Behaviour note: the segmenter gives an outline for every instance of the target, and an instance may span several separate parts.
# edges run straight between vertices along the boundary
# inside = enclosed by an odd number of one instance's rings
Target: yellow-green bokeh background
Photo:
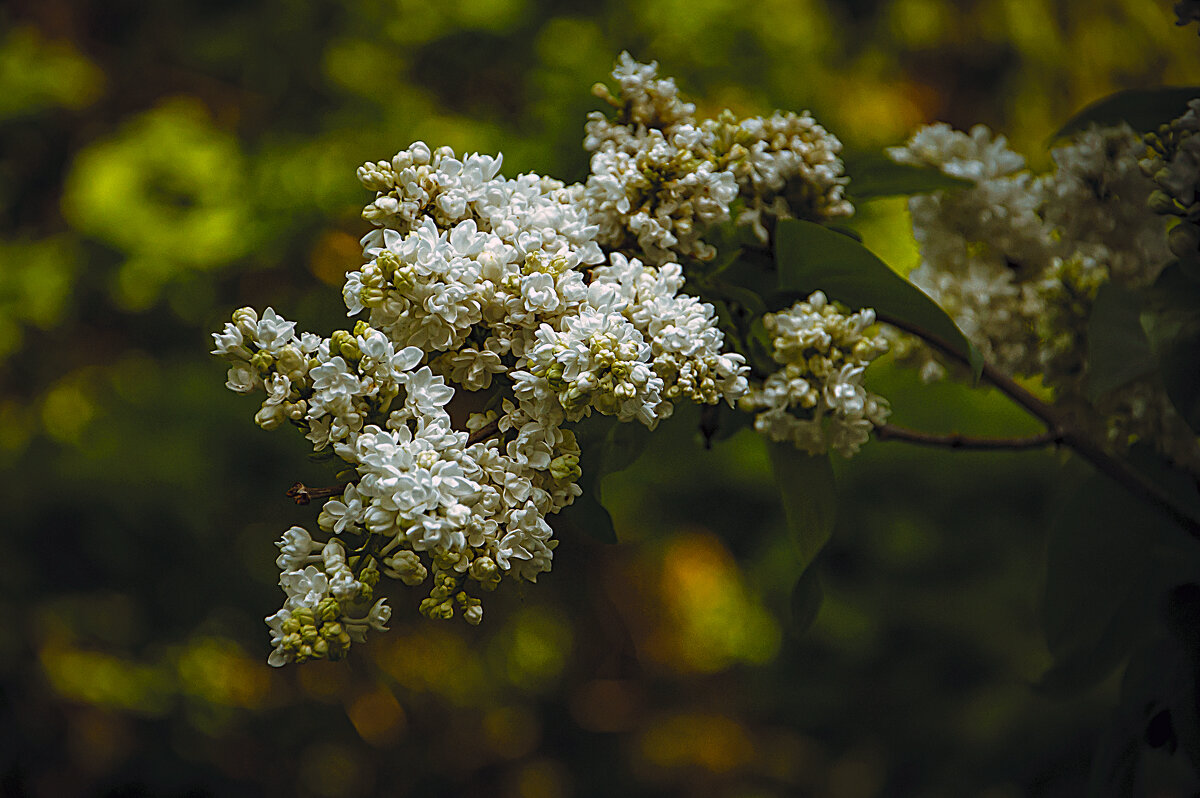
[[[985,123],[1004,132],[1038,169],[1050,163],[1044,141],[1071,112],[1116,89],[1200,82],[1200,40],[1154,0],[835,0],[549,2],[545,0],[365,0],[361,2],[16,0],[0,9],[0,461],[4,500],[0,665],[0,793],[22,795],[590,796],[1079,796],[1106,694],[1047,698],[1029,687],[1048,663],[1036,622],[1045,522],[1054,505],[1054,455],[941,454],[876,444],[843,468],[839,529],[821,564],[828,597],[811,633],[790,634],[788,596],[796,572],[764,452],[746,432],[705,452],[686,413],[665,428],[635,468],[603,484],[624,543],[606,548],[564,528],[554,572],[527,589],[501,591],[478,630],[419,618],[416,593],[396,592],[393,627],[344,663],[270,670],[264,617],[279,605],[272,541],[291,523],[313,523],[315,511],[288,505],[281,492],[295,480],[329,480],[288,433],[266,434],[251,424],[254,405],[225,391],[206,336],[238,305],[270,306],[325,334],[343,322],[338,286],[365,229],[354,168],[420,139],[468,151],[504,151],[506,174],[532,170],[580,180],[587,166],[580,144],[590,91],[622,49],[659,64],[705,112],[810,109],[855,152],[900,142],[922,122]],[[928,387],[883,366],[871,376],[904,422],[938,431],[1023,432],[1033,426],[996,397],[946,384]],[[861,208],[856,225],[901,270],[915,262],[901,200]]]

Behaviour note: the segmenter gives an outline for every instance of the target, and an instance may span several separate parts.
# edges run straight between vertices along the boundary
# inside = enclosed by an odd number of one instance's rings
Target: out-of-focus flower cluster
[[[774,442],[788,442],[813,455],[835,450],[848,458],[858,451],[874,427],[884,423],[890,411],[886,400],[865,390],[861,382],[866,367],[889,348],[883,335],[869,333],[876,320],[871,309],[847,314],[830,303],[822,292],[814,292],[805,302],[798,302],[789,309],[762,317],[776,362],[782,365],[739,402],[742,409],[755,413],[754,428]]]
[[[1143,168],[1154,152],[1126,125],[1088,128],[1054,153],[1055,171],[1038,177],[1026,170],[1024,158],[1010,150],[1004,139],[979,125],[966,134],[940,123],[920,130],[905,146],[888,152],[898,162],[934,166],[947,174],[973,181],[972,186],[913,197],[909,204],[922,261],[909,277],[941,304],[990,362],[1007,374],[1039,378],[1080,421],[1119,449],[1139,440],[1153,441],[1169,458],[1200,473],[1200,454],[1194,437],[1172,408],[1162,386],[1146,378],[1118,387],[1092,403],[1085,394],[1088,366],[1087,327],[1099,287],[1110,281],[1129,290],[1151,284],[1171,258],[1162,210],[1167,203]],[[1179,153],[1172,162],[1147,167],[1162,187],[1164,179],[1187,197],[1184,182],[1194,186],[1200,162],[1189,158],[1182,119],[1160,143],[1159,159]],[[927,350],[917,347],[906,354],[921,363],[926,378],[936,379],[943,371]],[[1172,248],[1180,247],[1182,235],[1171,231]],[[1173,209],[1186,208],[1180,200],[1173,199]]]

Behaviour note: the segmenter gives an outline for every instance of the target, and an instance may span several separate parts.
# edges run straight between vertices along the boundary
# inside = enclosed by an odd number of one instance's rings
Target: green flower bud
[[[283,348],[276,361],[278,370],[294,382],[300,381],[307,373],[307,362],[297,347],[290,345]]]
[[[1148,203],[1149,208],[1154,212],[1160,214],[1172,214],[1176,212],[1177,208],[1175,200],[1162,190],[1154,190],[1150,196]]]
[[[1171,229],[1168,234],[1168,243],[1172,253],[1181,258],[1195,258],[1200,252],[1200,227],[1186,222],[1182,222]]]
[[[361,353],[354,338],[348,331],[342,330],[337,330],[330,336],[330,348],[332,352],[339,353],[348,360],[356,362],[361,359]]]
[[[491,581],[498,578],[499,567],[491,557],[485,555],[476,558],[471,564],[469,571],[469,575],[477,581],[482,582]]]
[[[563,454],[551,461],[549,470],[553,477],[560,480],[576,480],[580,478],[582,474],[581,470],[578,464],[579,460],[578,456],[571,454]]]
[[[330,648],[326,640],[322,639],[318,639],[312,646],[312,650],[315,657],[320,658],[324,658],[328,656]]]
[[[254,354],[250,360],[251,365],[259,371],[264,372],[269,371],[275,362],[275,358],[268,352],[264,350],[260,350]]]
[[[395,273],[403,264],[395,254],[389,251],[385,251],[378,256],[375,262],[379,269],[385,279],[390,281]]]
[[[341,614],[340,604],[337,599],[327,596],[318,603],[315,613],[313,625],[315,625],[319,622],[328,622],[336,620]]]

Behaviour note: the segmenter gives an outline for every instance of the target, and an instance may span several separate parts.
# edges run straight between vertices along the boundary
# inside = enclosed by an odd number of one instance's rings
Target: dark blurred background
[[[586,173],[581,124],[620,49],[659,63],[706,112],[810,109],[855,152],[898,143],[924,121],[993,125],[1044,168],[1046,137],[1075,109],[1116,89],[1200,82],[1200,47],[1194,30],[1175,29],[1168,2],[1145,0],[689,0],[578,2],[535,0],[260,0],[9,0],[0,7],[0,462],[5,510],[0,605],[0,794],[42,796],[242,795],[581,796],[1078,796],[1114,687],[1050,697],[1032,687],[1049,662],[1037,623],[1046,524],[1061,463],[1053,454],[950,454],[877,443],[843,465],[838,532],[820,564],[827,598],[811,631],[794,634],[789,599],[796,568],[762,444],[746,431],[705,451],[690,412],[668,423],[639,463],[603,484],[623,544],[608,548],[563,528],[554,571],[526,590],[502,589],[479,628],[424,620],[414,610],[420,595],[395,590],[393,630],[356,649],[348,662],[270,669],[264,618],[280,605],[273,541],[293,522],[314,527],[316,508],[293,507],[282,494],[292,482],[330,483],[298,435],[265,433],[250,423],[256,404],[228,392],[207,336],[239,305],[268,306],[324,334],[345,324],[338,288],[365,229],[355,167],[421,140],[466,151],[504,151],[506,175],[533,169],[576,181]],[[949,385],[926,386],[884,363],[871,376],[902,422],[936,431],[1020,433],[1035,427],[997,397]],[[861,207],[857,222],[870,244],[902,269],[916,261],[901,199]]]

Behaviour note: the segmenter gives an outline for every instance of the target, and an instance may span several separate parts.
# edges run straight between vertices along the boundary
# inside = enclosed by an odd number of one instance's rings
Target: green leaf
[[[1141,766],[1141,738],[1127,728],[1126,724],[1114,721],[1102,735],[1092,757],[1087,798],[1126,798],[1134,794]]]
[[[808,567],[831,537],[836,514],[837,502],[835,479],[828,456],[811,456],[787,444],[767,443],[769,456],[780,492],[786,520],[798,553],[801,574]]]
[[[823,602],[823,590],[817,567],[809,567],[801,575],[793,587],[790,597],[791,621],[791,631],[798,636],[808,630],[816,620]]]
[[[933,193],[940,190],[970,187],[974,185],[973,181],[947,175],[938,168],[931,166],[898,163],[882,153],[870,153],[846,158],[846,172],[851,178],[846,192],[853,202],[882,197]]]
[[[1153,131],[1183,114],[1189,101],[1200,96],[1200,87],[1158,87],[1150,89],[1138,89],[1121,91],[1090,104],[1064,124],[1051,138],[1052,142],[1082,130],[1094,123],[1100,125],[1113,125],[1126,122],[1136,131],[1144,133]]]
[[[1200,432],[1200,284],[1188,277],[1178,263],[1173,263],[1164,270],[1147,294],[1146,301],[1140,320],[1158,364],[1165,388],[1175,408],[1193,431]]]
[[[614,545],[618,540],[611,515],[598,499],[598,481],[593,480],[587,485],[580,484],[584,492],[574,500],[572,504],[560,511],[559,516],[598,542]]]
[[[930,297],[895,272],[864,246],[839,233],[807,221],[790,219],[779,221],[776,231],[776,255],[779,290],[804,297],[817,290],[854,308],[873,308],[882,322],[891,320],[922,331],[939,340],[969,363],[975,380],[982,374],[983,359],[950,318]]]
[[[639,422],[618,422],[612,417],[596,414],[576,424],[575,431],[581,450],[579,484],[583,492],[573,503],[560,512],[562,517],[596,540],[606,543],[614,543],[618,540],[611,515],[603,504],[601,485],[603,477],[626,469],[641,456],[650,438],[651,432]]]
[[[1087,325],[1088,365],[1086,397],[1093,402],[1108,392],[1154,371],[1157,365],[1140,321],[1141,298],[1138,294],[1107,282],[1099,290]]]
[[[1149,509],[1141,499],[1114,485],[1107,477],[1092,473],[1062,504],[1053,522],[1047,544],[1046,585],[1042,614],[1044,634],[1055,663],[1042,679],[1041,687],[1049,691],[1072,690],[1090,687],[1112,672],[1154,627],[1155,611],[1167,589],[1188,576],[1195,567],[1194,544],[1165,514]],[[1175,474],[1160,474],[1165,489],[1177,488]],[[1153,479],[1155,470],[1140,469]]]

